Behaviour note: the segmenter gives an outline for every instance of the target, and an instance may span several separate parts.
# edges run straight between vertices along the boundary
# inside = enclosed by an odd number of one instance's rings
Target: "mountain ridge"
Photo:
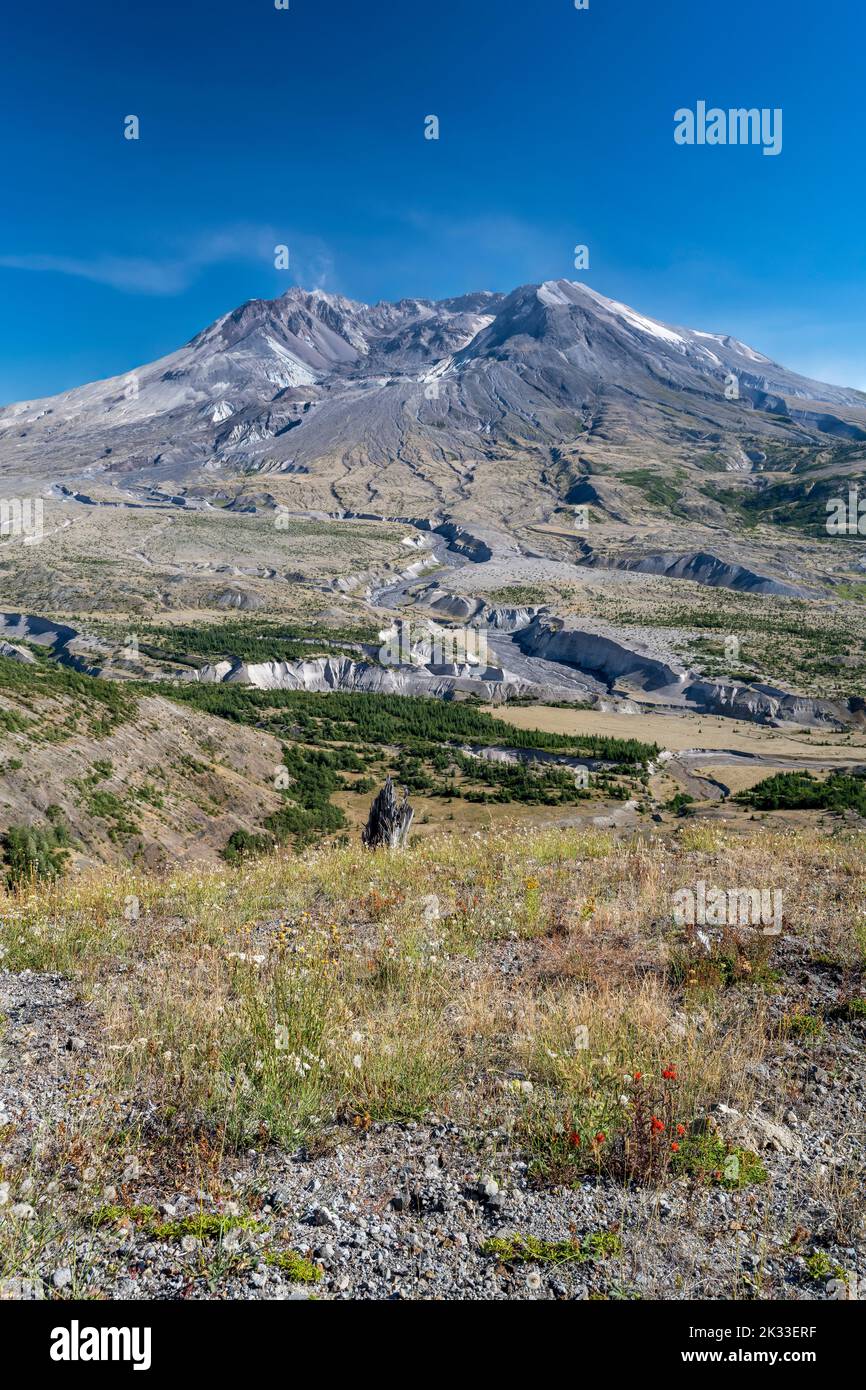
[[[275,299],[251,299],[218,318],[176,351],[128,373],[0,410],[0,476],[68,486],[77,478],[113,487],[119,478],[181,491],[260,473],[293,475],[299,505],[318,508],[369,506],[399,512],[421,506],[442,516],[471,501],[493,464],[511,474],[512,505],[527,513],[541,495],[564,504],[580,477],[632,471],[635,454],[668,477],[682,469],[700,492],[703,471],[758,473],[789,447],[819,451],[838,444],[866,442],[866,394],[794,373],[731,335],[667,325],[577,282],[560,279],[516,287],[509,295],[483,290],[437,301],[411,297],[369,305],[337,294],[294,286]],[[483,503],[502,517],[495,497]],[[596,497],[606,507],[604,486]]]

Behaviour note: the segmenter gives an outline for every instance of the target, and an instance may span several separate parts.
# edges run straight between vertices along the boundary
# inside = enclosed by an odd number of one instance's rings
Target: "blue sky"
[[[3,184],[0,208],[0,402],[42,395],[131,368],[174,349],[221,313],[250,297],[276,295],[295,282],[367,300],[497,289],[564,275],[669,321],[735,334],[802,372],[866,389],[866,184],[864,180],[866,8],[846,0],[595,0],[582,12],[569,0],[292,0],[286,12],[266,0],[149,0],[144,6],[92,0],[73,5],[51,2],[7,11],[0,113]],[[673,141],[674,111],[702,100],[719,107],[782,107],[784,140],[778,158],[753,147],[680,147]],[[273,268],[275,244],[290,246],[291,271]],[[573,246],[589,245],[590,270],[574,271]],[[123,119],[140,117],[141,140],[123,139]],[[424,140],[424,117],[440,119],[440,140]]]

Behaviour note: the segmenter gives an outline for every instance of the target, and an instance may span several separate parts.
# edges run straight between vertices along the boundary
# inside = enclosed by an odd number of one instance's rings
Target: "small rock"
[[[8,1203],[10,1195],[10,1182],[2,1182],[0,1185],[0,1206],[4,1206]]]
[[[34,1218],[36,1214],[32,1205],[24,1202],[20,1202],[13,1205],[10,1209],[10,1213],[14,1218],[22,1220],[28,1220]]]
[[[844,1298],[855,1298],[858,1293],[858,1287],[856,1287],[856,1276],[848,1275],[843,1279],[828,1279],[824,1287],[828,1298],[837,1298],[837,1300],[844,1300]]]
[[[421,899],[421,905],[423,917],[428,926],[440,919],[441,914],[441,910],[439,898],[434,894],[429,894]]]
[[[56,1269],[52,1275],[52,1284],[57,1289],[62,1289],[70,1286],[73,1278],[71,1269],[67,1266]]]
[[[341,1225],[339,1217],[327,1208],[323,1206],[315,1206],[310,1211],[306,1219],[308,1223],[318,1226],[329,1226],[339,1229]]]
[[[529,1289],[535,1291],[541,1288],[542,1282],[540,1274],[536,1271],[530,1271],[526,1277],[526,1284]]]
[[[800,1157],[803,1151],[801,1142],[788,1128],[773,1121],[761,1112],[753,1111],[746,1115],[722,1103],[714,1107],[712,1118],[725,1138],[745,1148],[760,1153],[763,1149]]]

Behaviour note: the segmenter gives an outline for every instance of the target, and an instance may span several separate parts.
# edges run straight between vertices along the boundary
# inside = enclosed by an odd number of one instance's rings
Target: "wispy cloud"
[[[519,283],[569,275],[572,265],[570,246],[576,238],[563,231],[558,233],[507,213],[494,213],[463,217],[434,213],[419,209],[409,209],[400,216],[402,223],[411,229],[419,243],[411,251],[415,265],[423,261],[425,243],[433,263],[445,253],[454,264],[461,267],[465,289],[487,287],[512,288]]]
[[[100,253],[88,258],[37,253],[17,254],[0,254],[0,267],[36,272],[68,275],[107,285],[127,293],[161,296],[177,295],[189,288],[207,268],[220,264],[259,261],[272,268],[276,245],[289,245],[292,278],[322,289],[334,279],[333,258],[327,246],[318,239],[304,235],[296,237],[270,226],[239,225],[206,233],[181,245],[176,245],[161,256],[134,256]]]

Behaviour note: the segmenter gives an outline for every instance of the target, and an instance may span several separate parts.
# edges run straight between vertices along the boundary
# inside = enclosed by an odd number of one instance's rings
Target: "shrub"
[[[274,848],[274,838],[269,834],[258,834],[242,829],[233,831],[221,853],[223,859],[232,865],[244,859],[268,852]]]

